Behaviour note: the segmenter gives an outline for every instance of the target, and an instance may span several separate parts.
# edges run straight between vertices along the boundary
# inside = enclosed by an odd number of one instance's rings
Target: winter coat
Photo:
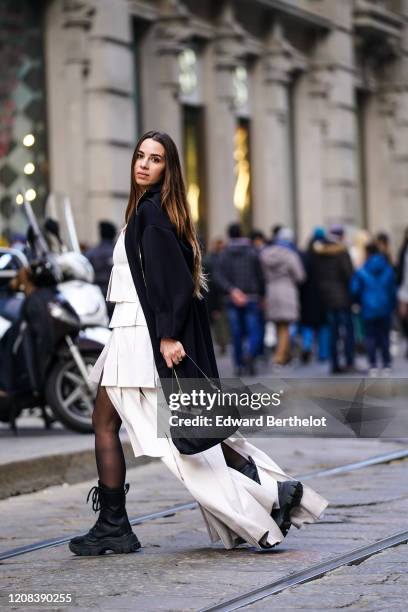
[[[365,264],[353,275],[351,282],[351,291],[354,298],[361,306],[361,314],[363,319],[373,319],[389,317],[395,309],[396,303],[396,285],[395,274],[392,266],[388,262],[386,257],[382,254],[376,254],[369,257]]]
[[[246,294],[251,299],[257,299],[265,294],[265,284],[263,274],[258,255],[255,249],[247,238],[239,238],[231,239],[228,244],[220,254],[213,275],[214,281],[224,293],[227,300],[229,292],[232,288],[238,288]]]
[[[209,377],[219,378],[213,346],[207,309],[205,300],[193,296],[194,285],[193,274],[194,258],[192,248],[188,241],[179,237],[176,230],[161,204],[161,182],[150,187],[143,195],[129,219],[125,234],[125,248],[133,280],[146,321],[152,345],[156,368],[162,382],[172,377],[173,369],[168,367],[160,351],[160,342],[162,338],[172,338],[181,342],[186,352]],[[202,378],[202,374],[187,356],[174,368],[179,377],[192,378]]]
[[[350,281],[353,274],[353,268],[350,256],[346,248],[343,244],[334,243],[326,241],[315,241],[312,246],[313,252],[315,256],[313,259],[313,274],[315,278],[323,304],[327,310],[338,310],[347,309],[351,307],[350,285]]]
[[[277,322],[293,322],[299,320],[299,292],[298,285],[305,280],[305,272],[300,258],[297,253],[286,246],[274,245],[265,247],[260,254],[260,259],[266,282],[265,319]]]
[[[306,280],[300,286],[300,322],[302,326],[318,329],[327,322],[326,317],[326,310],[321,297],[320,291],[314,271],[314,263],[315,255],[311,249],[306,250],[308,251],[301,253],[301,258],[306,274]]]

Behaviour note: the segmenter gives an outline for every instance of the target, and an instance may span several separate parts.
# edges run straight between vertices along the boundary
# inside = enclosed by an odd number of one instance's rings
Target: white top
[[[135,325],[141,325],[148,326],[136,292],[126,254],[124,237],[125,235],[125,228],[123,228],[116,243],[113,253],[113,265],[106,297],[107,301],[116,303],[115,308],[109,326],[110,328]]]
[[[107,301],[114,302],[138,302],[137,294],[133,282],[130,269],[127,258],[125,247],[125,227],[121,231],[114,248],[113,255],[113,266],[111,272],[106,298]]]
[[[113,264],[106,299],[111,302],[115,302],[115,308],[109,326],[112,330],[111,337],[101,353],[88,378],[93,382],[98,383],[103,375],[101,382],[102,386],[129,387],[157,387],[160,380],[156,368],[151,341],[145,317],[136,292],[126,254],[124,238],[125,232],[125,227],[121,232],[116,243],[113,254]]]

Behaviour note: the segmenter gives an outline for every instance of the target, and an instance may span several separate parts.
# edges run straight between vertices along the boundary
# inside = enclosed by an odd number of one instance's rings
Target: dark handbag
[[[226,406],[217,401],[209,412],[205,407],[182,406],[182,408],[178,408],[175,412],[179,419],[192,419],[194,416],[199,421],[205,417],[213,419],[213,425],[170,425],[170,434],[174,444],[181,454],[192,455],[202,452],[220,443],[227,438],[235,433],[239,427],[240,414],[235,404]],[[200,381],[200,391],[216,393],[218,398],[220,392],[222,392],[221,386],[218,381],[219,386],[208,377],[187,353],[186,355],[195,365],[205,377],[205,383],[203,379],[194,379],[193,386],[190,385],[191,379],[185,379],[184,384],[184,390],[181,388],[180,381],[174,368],[173,372],[177,381],[179,393],[186,393],[194,391],[198,391],[197,386],[197,381]],[[218,415],[222,420],[226,417],[230,417],[229,424],[220,426],[215,426],[215,420]],[[173,377],[172,380],[172,389],[173,387]]]

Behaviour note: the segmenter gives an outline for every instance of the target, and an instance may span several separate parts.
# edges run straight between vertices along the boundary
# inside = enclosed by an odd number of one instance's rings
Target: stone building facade
[[[408,0],[49,0],[43,4],[43,38],[45,77],[48,190],[70,195],[83,241],[95,241],[97,219],[111,218],[121,225],[129,188],[130,160],[137,136],[150,128],[168,131],[182,151],[189,201],[201,232],[208,240],[223,234],[227,224],[240,218],[246,229],[259,228],[267,233],[277,222],[293,226],[302,245],[314,226],[335,223],[389,232],[397,242],[408,222]]]

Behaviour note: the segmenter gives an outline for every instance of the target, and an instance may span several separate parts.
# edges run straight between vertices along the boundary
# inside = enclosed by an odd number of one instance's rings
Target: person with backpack
[[[370,369],[369,370],[369,377],[376,377],[378,373],[377,366],[377,351],[381,352],[384,374],[389,375],[391,366],[390,341],[390,333],[392,314],[396,306],[396,282],[394,270],[383,253],[379,249],[375,243],[369,243],[366,248],[367,259],[363,266],[356,271],[351,280],[351,291],[353,298],[360,306],[365,333],[365,337]]]

